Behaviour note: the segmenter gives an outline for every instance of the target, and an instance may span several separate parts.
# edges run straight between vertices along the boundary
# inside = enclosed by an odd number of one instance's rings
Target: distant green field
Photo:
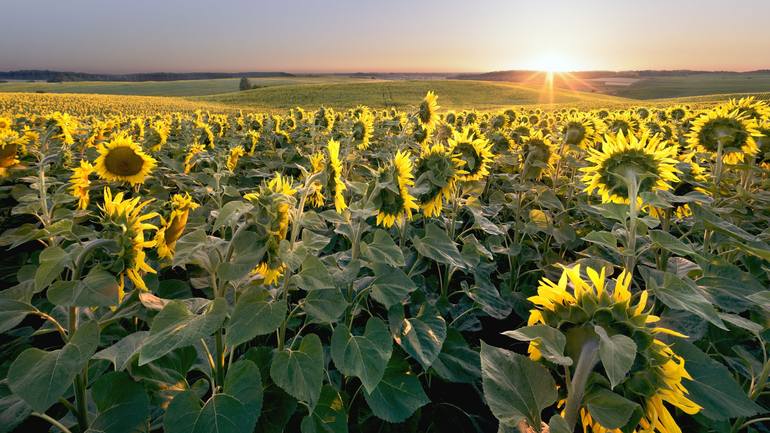
[[[626,103],[629,101],[611,96],[556,89],[550,92],[542,87],[508,83],[462,80],[398,80],[396,81],[376,81],[312,84],[298,84],[274,86],[241,92],[200,97],[195,99],[203,101],[246,107],[252,109],[286,109],[298,106],[310,108],[315,108],[321,105],[334,108],[349,108],[360,104],[378,108],[390,107],[403,108],[417,105],[427,91],[434,90],[439,96],[439,103],[443,109],[475,108],[482,110],[528,104],[543,104],[610,105]]]
[[[621,97],[635,99],[654,99],[719,94],[746,93],[755,93],[770,92],[770,74],[695,74],[686,76],[668,77],[657,77],[641,79],[628,86],[606,86],[601,90]]]
[[[0,92],[73,93],[131,95],[152,96],[179,96],[183,97],[218,94],[238,91],[240,78],[224,79],[161,81],[135,82],[68,82],[58,83],[36,82],[14,82],[0,83]],[[251,84],[259,86],[272,86],[292,84],[308,84],[352,81],[359,79],[331,76],[321,77],[292,77],[250,78]]]

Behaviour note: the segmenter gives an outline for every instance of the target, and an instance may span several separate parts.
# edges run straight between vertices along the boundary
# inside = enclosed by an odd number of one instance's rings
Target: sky
[[[479,72],[510,69],[599,70],[659,69],[746,70],[770,68],[770,0],[381,0],[2,0],[0,27],[0,70],[43,69],[101,73],[222,71],[353,72]]]

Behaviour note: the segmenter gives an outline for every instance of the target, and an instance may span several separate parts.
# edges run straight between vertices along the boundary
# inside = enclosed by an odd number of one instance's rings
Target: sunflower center
[[[454,148],[459,154],[459,158],[465,162],[463,169],[470,175],[476,174],[481,168],[481,158],[472,144],[468,143],[460,143]]]
[[[132,176],[140,173],[144,165],[144,161],[141,156],[137,154],[134,150],[129,147],[117,147],[110,150],[105,158],[105,165],[108,171],[119,176]]]
[[[736,119],[728,118],[718,118],[710,121],[704,125],[699,134],[699,141],[706,149],[712,152],[717,152],[720,143],[722,144],[724,153],[731,152],[740,151],[741,146],[745,143],[749,135],[740,121]]]
[[[397,215],[404,211],[404,200],[402,196],[394,192],[388,188],[381,188],[379,195],[379,203],[380,201],[379,211],[388,215]]]
[[[600,169],[602,183],[607,186],[608,191],[613,194],[623,197],[628,197],[628,176],[634,176],[639,184],[639,192],[650,192],[660,176],[658,165],[653,156],[640,150],[628,150],[613,155],[606,159]]]
[[[623,135],[628,135],[629,129],[630,131],[630,127],[629,123],[623,120],[614,120],[610,125],[608,129],[613,132],[616,133],[621,131],[625,134]]]
[[[582,142],[585,137],[585,126],[573,122],[567,125],[565,129],[565,143],[572,145],[577,145]]]
[[[430,121],[432,115],[431,108],[427,101],[422,101],[419,107],[418,116],[421,123],[425,124]]]

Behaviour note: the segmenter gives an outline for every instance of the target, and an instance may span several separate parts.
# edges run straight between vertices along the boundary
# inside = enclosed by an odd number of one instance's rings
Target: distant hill
[[[758,70],[745,72],[723,71],[674,70],[641,70],[619,71],[576,71],[567,73],[570,77],[581,79],[608,78],[637,78],[668,77],[682,77],[694,75],[712,74],[717,75],[745,75],[770,74],[770,69]],[[450,78],[455,79],[478,80],[487,81],[509,81],[513,82],[528,81],[532,77],[542,73],[542,71],[524,70],[509,70],[505,71],[497,71],[482,73],[465,73],[452,75]]]
[[[237,78],[245,76],[261,78],[268,77],[291,77],[295,75],[284,72],[240,72],[236,73],[214,72],[203,72],[181,73],[164,72],[121,74],[94,74],[78,72],[70,72],[43,70],[18,70],[12,71],[0,72],[0,80],[14,80],[60,82],[93,81],[113,81],[132,82],[155,81],[199,80],[208,79]]]

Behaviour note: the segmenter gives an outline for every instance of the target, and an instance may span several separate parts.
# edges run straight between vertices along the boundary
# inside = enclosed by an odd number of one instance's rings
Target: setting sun
[[[531,69],[550,73],[574,71],[580,68],[572,62],[566,57],[560,53],[547,52],[532,61],[531,65]]]

